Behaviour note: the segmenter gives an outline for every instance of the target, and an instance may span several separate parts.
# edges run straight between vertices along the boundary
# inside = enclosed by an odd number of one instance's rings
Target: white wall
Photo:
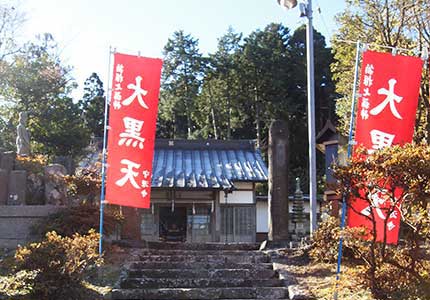
[[[228,194],[227,204],[253,204],[254,202],[254,193],[251,189],[251,191],[232,191],[234,192]],[[220,192],[220,202],[221,204],[225,204],[225,196],[224,192]]]
[[[268,204],[269,203],[260,201],[256,203],[256,212],[257,216],[256,225],[256,230],[258,233],[262,232],[266,233],[269,229],[268,224]]]
[[[268,202],[266,201],[258,201],[256,204],[256,214],[257,219],[256,221],[257,225],[256,229],[258,233],[265,232],[263,233],[268,232],[269,228],[268,227]],[[305,210],[304,213],[309,217],[310,208],[309,207],[309,201],[304,201],[304,206]],[[294,212],[292,210],[293,204],[293,200],[290,200],[289,205],[289,210],[290,214]],[[320,207],[318,202],[317,204],[317,213],[321,212],[320,211]],[[305,223],[306,229],[308,226],[306,225],[309,221],[306,221]],[[294,228],[292,227],[290,226],[290,228]]]

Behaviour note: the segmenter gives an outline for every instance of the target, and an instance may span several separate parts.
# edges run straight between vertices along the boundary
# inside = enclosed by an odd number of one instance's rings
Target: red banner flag
[[[115,53],[114,58],[111,99],[109,113],[109,124],[106,189],[106,203],[142,208],[150,208],[150,199],[152,167],[160,82],[162,60]]]
[[[358,108],[355,137],[356,147],[364,147],[370,153],[378,149],[397,144],[402,145],[412,141],[418,100],[422,66],[423,62],[420,58],[366,51],[363,56],[363,61],[361,70],[360,97],[358,104]],[[361,195],[361,197],[368,197],[369,202],[359,198],[351,199],[352,208],[348,209],[348,227],[366,226],[371,231],[373,226],[369,216],[373,215],[375,219],[377,240],[383,242],[386,221],[387,243],[397,243],[400,223],[400,213],[398,205],[391,209],[391,213],[387,216],[391,203],[388,194],[393,191],[395,196],[401,194],[401,190],[389,191],[380,188],[367,195]]]

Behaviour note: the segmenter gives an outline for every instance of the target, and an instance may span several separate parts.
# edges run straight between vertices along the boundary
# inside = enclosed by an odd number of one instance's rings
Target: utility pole
[[[314,52],[313,29],[312,21],[313,17],[312,6],[312,0],[308,0],[307,3],[299,3],[300,17],[306,17],[307,19],[306,29],[307,61],[307,72],[308,120],[309,162],[309,190],[310,212],[310,230],[311,236],[317,227],[316,209],[317,211],[316,170],[316,149],[315,138],[316,134],[315,127],[315,99],[314,76]],[[297,4],[297,0],[277,0],[279,4],[287,9],[293,9]]]

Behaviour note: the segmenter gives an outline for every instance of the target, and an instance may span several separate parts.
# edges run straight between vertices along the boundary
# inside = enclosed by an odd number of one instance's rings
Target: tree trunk
[[[210,108],[212,120],[212,124],[213,128],[214,136],[215,139],[218,139],[218,132],[216,124],[216,119],[215,108],[213,102],[212,91],[209,83],[208,88],[209,96],[210,100],[210,104],[211,108]]]
[[[230,96],[230,88],[229,81],[227,81],[227,89],[226,93],[227,103],[228,114],[227,119],[227,140],[230,140],[231,138],[231,116],[232,112]]]
[[[255,123],[256,133],[256,143],[257,148],[260,148],[261,144],[260,127],[260,108],[258,94],[258,90],[256,86],[255,87],[254,89],[255,93],[255,111],[256,115],[255,118],[256,125]]]

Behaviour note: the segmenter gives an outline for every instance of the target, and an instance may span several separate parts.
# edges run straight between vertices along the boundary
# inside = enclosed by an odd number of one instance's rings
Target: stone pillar
[[[9,192],[7,204],[10,205],[25,205],[26,194],[27,172],[23,170],[14,170],[10,172],[9,183]]]
[[[127,240],[141,240],[141,217],[140,210],[136,208],[130,207],[123,207],[125,206],[121,207],[124,218],[124,223],[122,224],[121,233],[121,238]]]
[[[0,169],[0,205],[5,205],[7,204],[8,196],[8,179],[9,177],[7,171],[3,169]]]
[[[283,121],[278,120],[271,123],[269,134],[269,147],[268,151],[269,159],[269,192],[268,199],[269,221],[269,229],[268,238],[270,242],[279,243],[285,242],[289,239],[288,220],[289,222],[288,197],[288,131],[286,123]]]
[[[2,169],[6,170],[8,174],[13,170],[14,166],[15,159],[16,155],[14,152],[10,151],[8,152],[4,152],[1,158],[0,165],[0,169]]]

